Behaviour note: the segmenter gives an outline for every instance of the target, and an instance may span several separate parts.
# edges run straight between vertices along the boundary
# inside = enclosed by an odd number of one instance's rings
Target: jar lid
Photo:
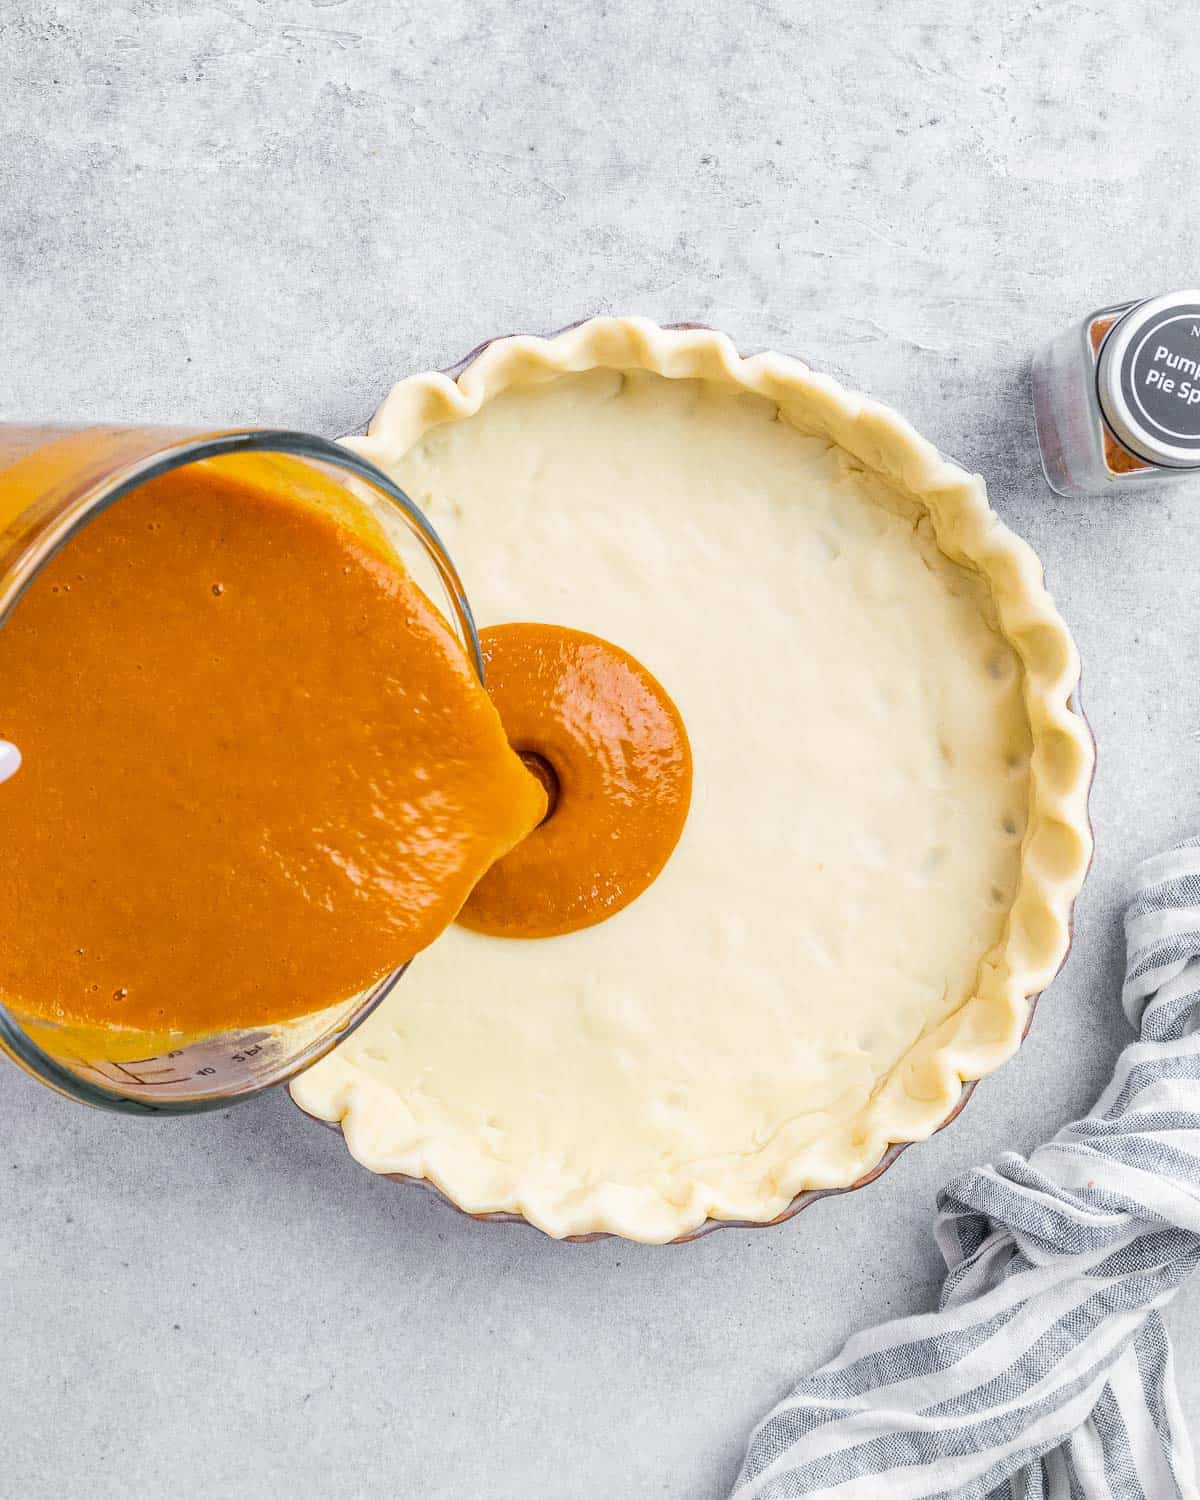
[[[1101,347],[1097,369],[1097,392],[1103,416],[1123,445],[1151,464],[1180,469],[1200,468],[1200,289],[1170,293],[1140,302],[1114,324]]]

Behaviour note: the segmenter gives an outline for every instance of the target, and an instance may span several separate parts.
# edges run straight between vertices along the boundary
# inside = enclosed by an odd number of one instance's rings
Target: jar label
[[[1120,381],[1122,395],[1132,418],[1152,438],[1178,449],[1194,449],[1200,463],[1200,304],[1177,304],[1162,308],[1134,332],[1121,360]]]

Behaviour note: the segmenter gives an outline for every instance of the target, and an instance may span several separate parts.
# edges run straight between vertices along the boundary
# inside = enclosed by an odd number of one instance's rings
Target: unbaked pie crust
[[[549,338],[515,337],[488,344],[455,381],[433,372],[401,381],[355,446],[403,485],[444,535],[482,624],[538,619],[602,634],[636,655],[667,688],[687,722],[695,764],[693,804],[681,842],[657,882],[625,911],[592,929],[539,942],[486,937],[454,927],[435,943],[363,1028],[291,1086],[302,1109],[341,1126],[350,1151],[371,1170],[429,1179],[469,1213],[516,1212],[555,1237],[606,1231],[658,1243],[714,1220],[770,1221],[804,1190],[847,1187],[873,1169],[892,1143],[925,1139],[957,1108],[964,1082],[988,1074],[1018,1048],[1033,996],[1053,978],[1069,947],[1071,906],[1089,863],[1090,736],[1072,707],[1079,661],[1031,550],[990,511],[983,481],[949,462],[892,411],[777,353],[741,358],[723,334],[604,317]]]

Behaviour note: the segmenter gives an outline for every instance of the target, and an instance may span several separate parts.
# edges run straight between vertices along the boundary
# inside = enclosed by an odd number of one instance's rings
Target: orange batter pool
[[[277,457],[196,464],[144,486],[93,521],[39,575],[0,633],[0,736],[20,746],[24,767],[0,789],[0,996],[21,1010],[58,1021],[204,1032],[284,1020],[356,994],[414,955],[444,929],[486,868],[541,820],[546,795],[508,746],[498,717],[449,627],[336,484],[294,460]]]
[[[461,925],[490,935],[517,938],[548,938],[592,926],[619,912],[644,892],[663,870],[683,831],[692,797],[692,754],[681,715],[661,684],[630,654],[602,638],[577,630],[545,624],[513,622],[480,632],[489,689],[514,748],[526,756],[549,793],[547,816],[537,829],[484,875],[458,917]]]

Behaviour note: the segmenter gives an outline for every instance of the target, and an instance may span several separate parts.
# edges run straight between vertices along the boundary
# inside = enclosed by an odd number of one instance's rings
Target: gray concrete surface
[[[929,1226],[936,1188],[968,1164],[1032,1144],[1090,1103],[1127,1034],[1118,1012],[1119,916],[1132,864],[1198,822],[1200,485],[1113,504],[1057,501],[1039,479],[1027,389],[1027,360],[1041,339],[1090,305],[1196,282],[1200,221],[1192,126],[1175,106],[1193,96],[1200,40],[1184,6],[955,0],[714,3],[323,0],[7,0],[0,8],[0,414],[6,417],[247,419],[336,433],[359,424],[394,376],[452,359],[495,331],[553,328],[594,309],[708,320],[751,347],[796,350],[898,406],[943,447],[988,475],[997,509],[1037,547],[1084,653],[1086,699],[1102,752],[1093,803],[1099,853],[1078,913],[1076,949],[1017,1061],[982,1087],[961,1121],[862,1194],[825,1204],[775,1232],[725,1232],[689,1248],[556,1245],[529,1231],[472,1225],[429,1196],[372,1179],[279,1095],[198,1122],[129,1123],[67,1105],[7,1067],[0,1071],[0,1494],[33,1499],[154,1492],[189,1497],[712,1497],[726,1492],[750,1425],[796,1374],[865,1322],[931,1305],[940,1274]],[[1171,1310],[1186,1408],[1200,1426],[1199,1286]]]

